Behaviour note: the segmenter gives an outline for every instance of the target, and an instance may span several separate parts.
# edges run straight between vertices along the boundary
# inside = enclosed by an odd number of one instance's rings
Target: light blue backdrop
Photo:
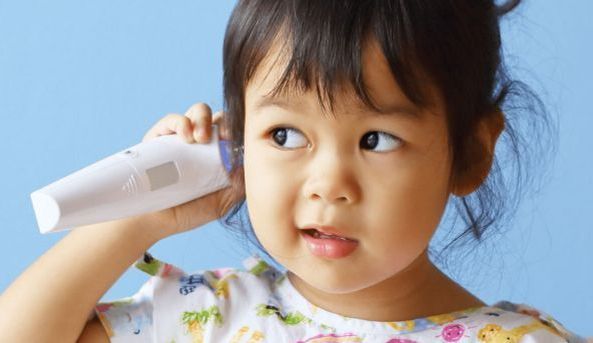
[[[42,236],[38,231],[29,196],[30,192],[126,147],[136,144],[156,121],[169,112],[183,113],[191,104],[200,101],[208,102],[216,110],[222,108],[222,44],[225,26],[234,1],[54,1],[2,1],[0,5],[0,114],[4,138],[0,144],[2,196],[0,200],[0,259],[4,261],[0,277],[0,291],[4,289],[37,258],[66,234],[61,232]],[[552,114],[559,117],[560,138],[558,153],[542,192],[536,197],[525,201],[510,232],[479,250],[482,256],[458,281],[489,304],[502,299],[530,304],[552,314],[569,328],[582,334],[593,335],[593,249],[593,229],[589,217],[593,208],[592,112],[590,108],[593,52],[591,41],[593,26],[590,16],[593,6],[589,1],[570,0],[561,3],[554,1],[529,1],[505,22],[505,41],[515,67],[541,94]],[[152,254],[188,270],[225,266],[240,267],[240,262],[248,253],[213,222],[200,229],[164,240],[152,248]],[[113,299],[132,294],[147,278],[140,271],[130,269],[102,298]],[[56,278],[68,270],[68,265],[56,272]]]

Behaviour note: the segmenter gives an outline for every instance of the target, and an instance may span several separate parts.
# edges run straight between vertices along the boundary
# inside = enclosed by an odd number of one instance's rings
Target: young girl
[[[577,342],[586,341],[546,314],[529,306],[502,301],[489,306],[446,276],[430,259],[428,247],[449,201],[456,200],[469,228],[455,240],[471,235],[479,241],[492,221],[494,150],[502,131],[514,136],[503,109],[508,95],[519,90],[503,71],[498,20],[520,1],[497,6],[493,0],[416,1],[304,0],[240,0],[229,19],[224,45],[224,71],[225,111],[213,115],[206,104],[193,105],[185,115],[169,114],[147,132],[144,141],[165,134],[180,134],[190,145],[207,142],[220,125],[220,136],[232,142],[232,187],[164,211],[79,228],[69,233],[14,282],[0,298],[0,342],[106,341],[121,342]],[[249,220],[242,233],[253,233],[261,250],[287,270],[278,270],[256,255],[244,260],[244,269],[223,268],[189,273],[144,252],[160,240],[225,216],[221,223],[228,226],[245,203]],[[131,263],[151,277],[133,296],[110,302],[96,303]]]

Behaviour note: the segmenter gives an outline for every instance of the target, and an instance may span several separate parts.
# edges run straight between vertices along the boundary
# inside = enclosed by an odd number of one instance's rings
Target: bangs
[[[278,51],[274,64],[281,60],[284,64],[284,71],[269,95],[273,97],[279,94],[285,95],[295,91],[299,93],[314,90],[323,109],[333,113],[336,94],[352,89],[358,100],[367,107],[378,112],[378,108],[369,94],[363,81],[362,54],[374,38],[388,62],[393,77],[407,98],[418,107],[426,106],[426,98],[418,81],[421,68],[409,24],[411,20],[403,8],[398,8],[397,2],[377,1],[274,1],[242,2],[236,9],[241,15],[233,15],[227,29],[228,33],[225,43],[225,58],[229,58],[225,71],[225,87],[240,87],[233,94],[243,93],[261,63],[273,50]]]

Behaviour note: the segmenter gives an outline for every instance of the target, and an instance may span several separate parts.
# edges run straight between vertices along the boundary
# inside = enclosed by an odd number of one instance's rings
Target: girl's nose
[[[303,189],[308,200],[321,201],[332,204],[351,204],[358,201],[360,190],[351,163],[346,159],[341,158],[336,154],[325,154],[325,156],[316,159],[306,168],[307,180]]]

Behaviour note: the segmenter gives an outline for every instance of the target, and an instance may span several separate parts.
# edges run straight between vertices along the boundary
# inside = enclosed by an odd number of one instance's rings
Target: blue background
[[[4,261],[0,275],[0,291],[4,289],[37,258],[64,236],[64,232],[41,235],[38,230],[29,196],[31,192],[126,147],[139,143],[147,130],[168,112],[183,113],[194,102],[205,101],[215,110],[222,108],[222,45],[225,27],[234,1],[182,1],[170,2],[143,0],[139,1],[0,1],[0,115],[4,138],[0,144],[2,196],[0,200],[0,259]],[[449,273],[465,287],[489,304],[502,299],[529,304],[551,314],[569,329],[584,335],[593,335],[593,267],[593,230],[589,216],[593,208],[592,138],[593,117],[590,109],[593,50],[591,44],[593,3],[587,1],[570,0],[561,3],[553,1],[528,1],[503,22],[504,38],[512,69],[538,91],[559,125],[558,152],[540,193],[526,198],[505,234],[498,235],[476,251],[477,257],[468,257]],[[224,266],[241,267],[241,260],[255,250],[246,251],[214,222],[201,228],[157,243],[151,250],[154,255],[189,271]],[[102,298],[110,300],[133,294],[147,278],[142,272],[130,268]]]

